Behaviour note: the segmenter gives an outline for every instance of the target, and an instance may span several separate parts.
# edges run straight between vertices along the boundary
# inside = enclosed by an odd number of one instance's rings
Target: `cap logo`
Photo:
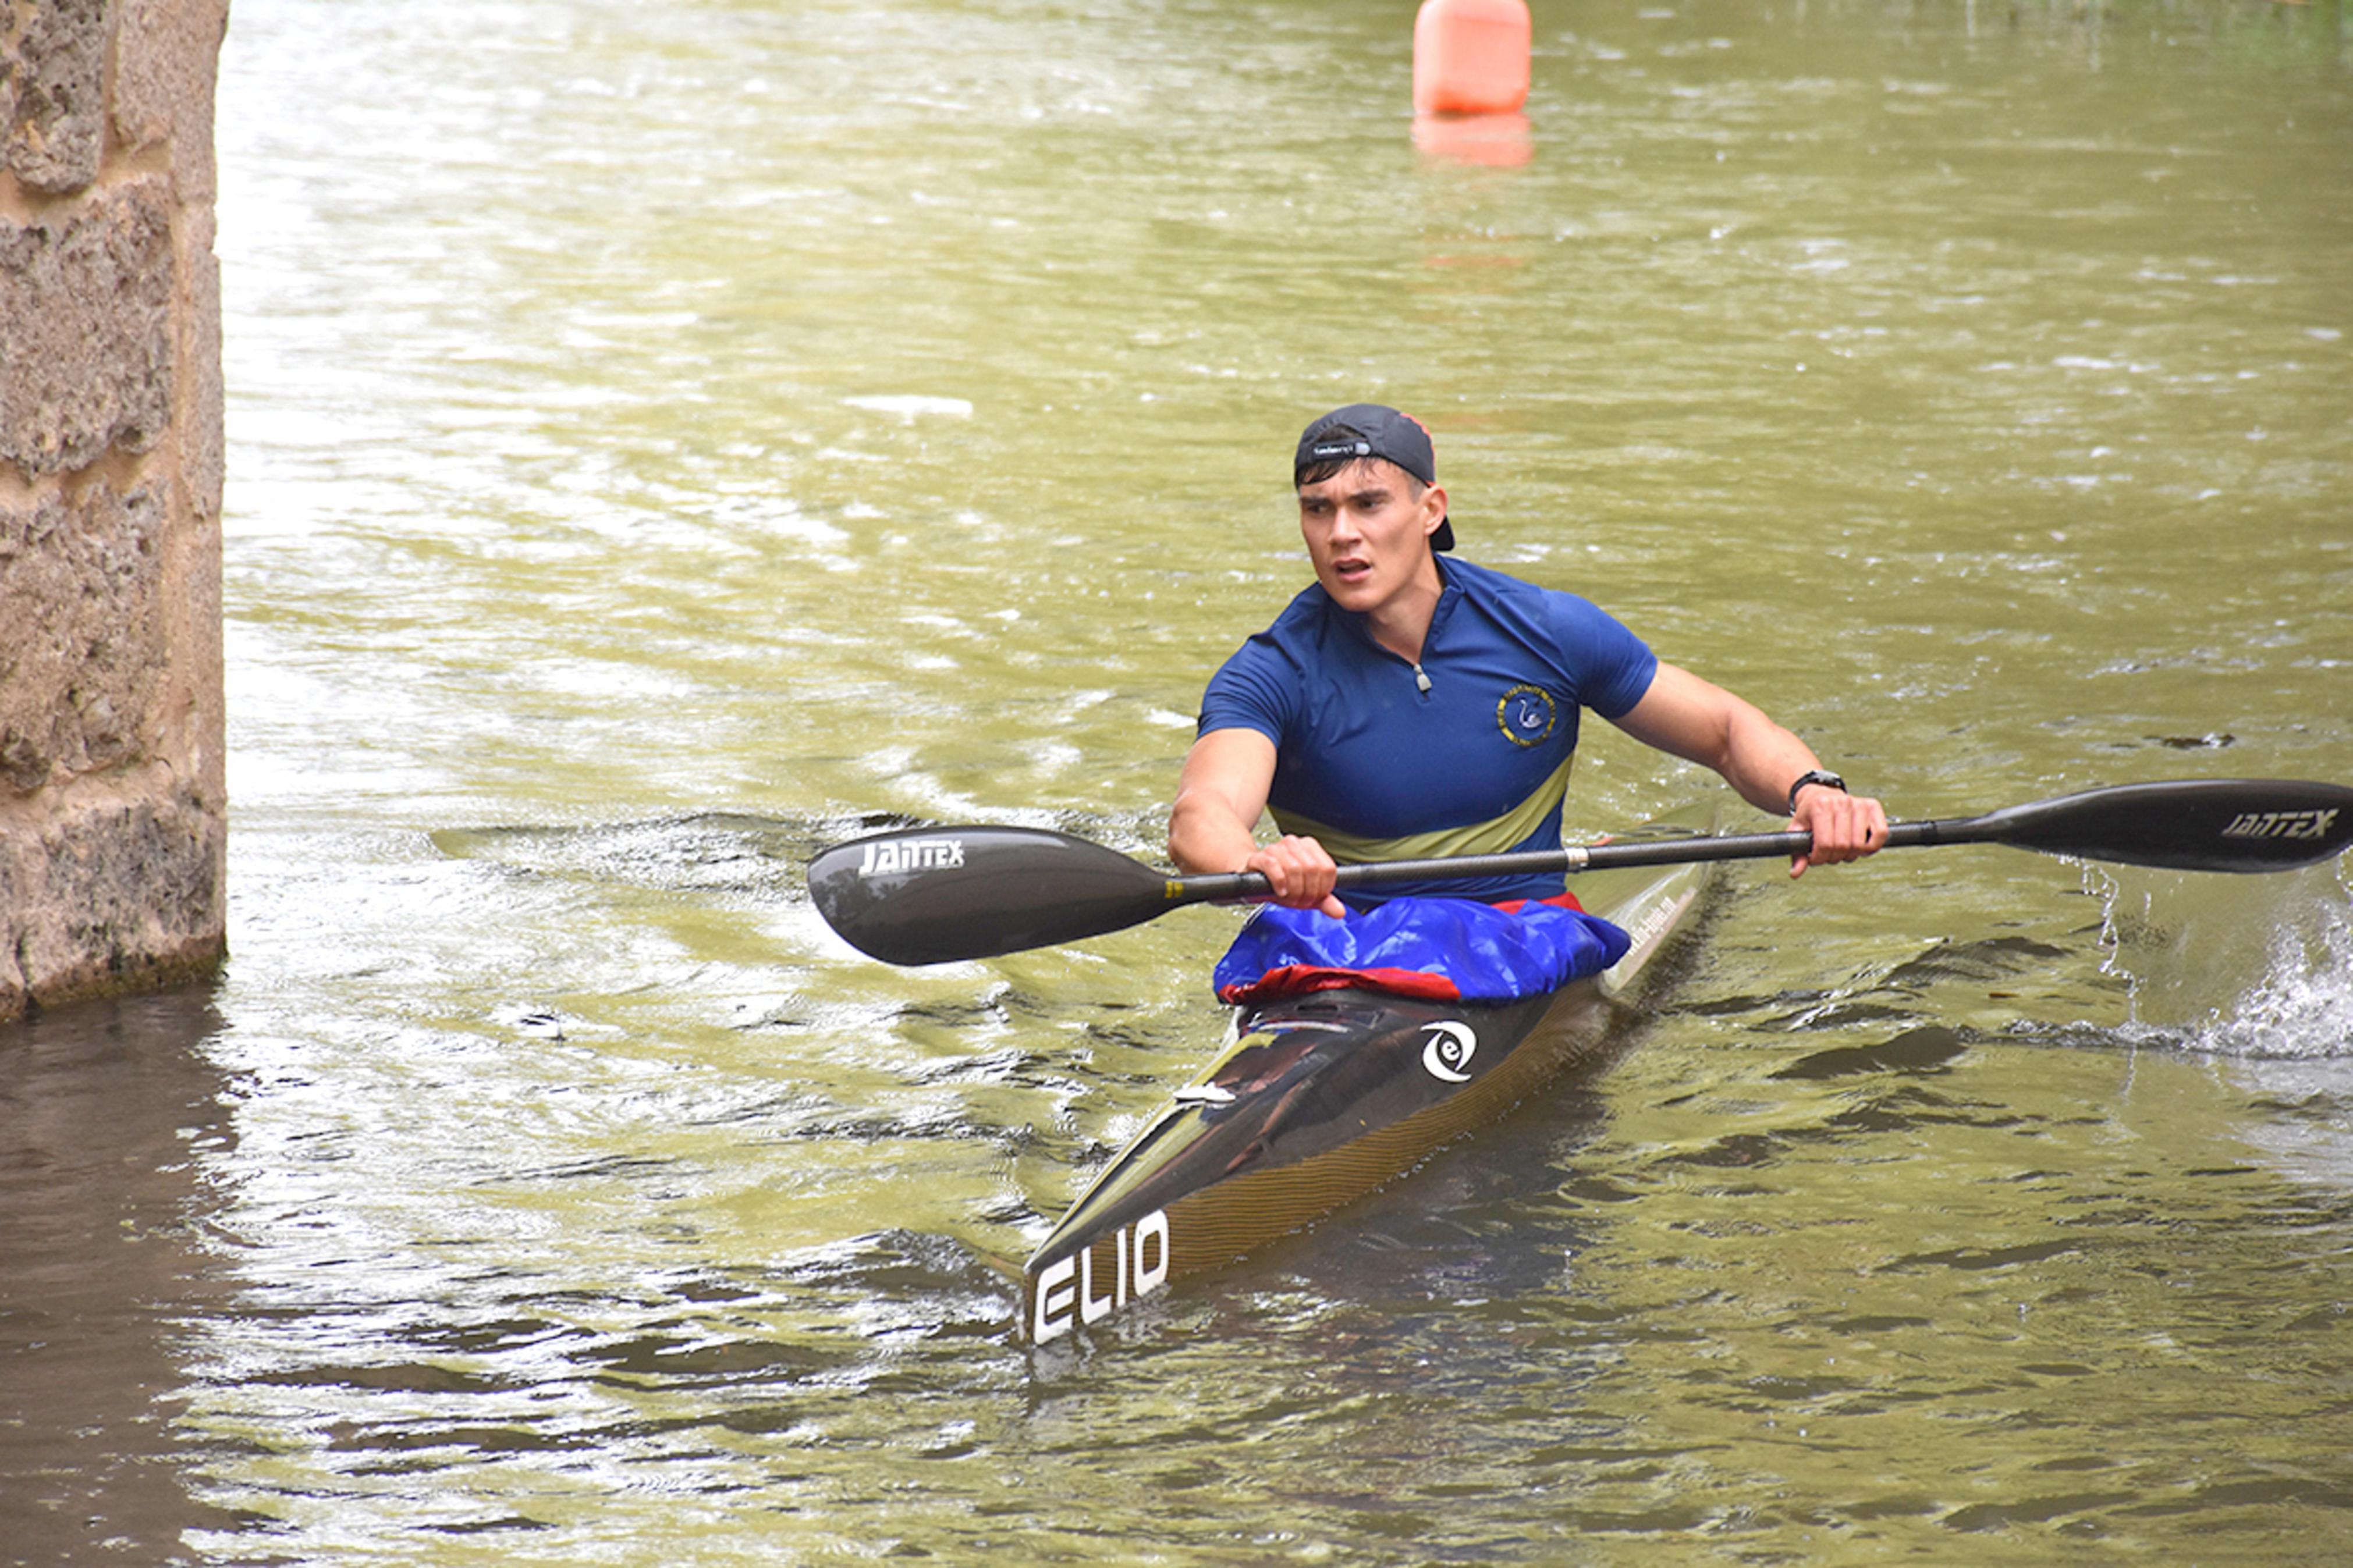
[[[1362,440],[1317,443],[1310,448],[1313,458],[1320,461],[1343,457],[1365,457],[1372,455],[1373,449],[1369,442]]]

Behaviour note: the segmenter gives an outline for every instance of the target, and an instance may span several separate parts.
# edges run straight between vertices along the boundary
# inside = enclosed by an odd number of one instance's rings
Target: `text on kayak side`
[[[1034,1279],[1031,1342],[1043,1344],[1082,1325],[1089,1325],[1165,1286],[1172,1262],[1170,1226],[1165,1211],[1156,1211],[1110,1235],[1111,1276],[1102,1295],[1098,1295],[1094,1240],[1041,1269]]]

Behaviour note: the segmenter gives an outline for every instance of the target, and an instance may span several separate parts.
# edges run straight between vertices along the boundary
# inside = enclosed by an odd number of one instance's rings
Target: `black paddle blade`
[[[1144,865],[1087,840],[1045,830],[987,825],[893,832],[854,840],[822,851],[809,865],[811,899],[828,925],[849,943],[886,963],[913,965],[974,959],[1071,942],[1138,924],[1170,907],[1169,882]]]
[[[2353,788],[2315,782],[2272,780],[2192,780],[2116,786],[2000,810],[1973,820],[1989,840],[2067,857],[2192,871],[2251,873],[2280,871],[2329,860],[2353,844]]]

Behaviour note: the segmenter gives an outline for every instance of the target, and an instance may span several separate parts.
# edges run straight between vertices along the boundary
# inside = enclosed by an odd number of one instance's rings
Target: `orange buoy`
[[[1505,114],[1520,110],[1530,83],[1531,21],[1525,0],[1424,0],[1418,13],[1414,31],[1413,101],[1418,113]]]

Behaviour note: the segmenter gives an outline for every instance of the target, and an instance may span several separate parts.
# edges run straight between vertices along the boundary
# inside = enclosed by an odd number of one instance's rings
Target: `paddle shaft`
[[[810,863],[810,896],[829,925],[859,949],[894,963],[938,963],[1050,945],[1117,931],[1191,903],[1263,900],[1272,890],[1262,874],[1240,872],[1172,878],[1099,845],[1050,830],[975,825],[894,831],[830,847]],[[2061,857],[2177,870],[2253,873],[2288,870],[2332,859],[2353,846],[2353,788],[2297,780],[2191,780],[2111,786],[2000,809],[1976,816],[1896,823],[1889,828],[1888,847],[1993,843]],[[1339,868],[1335,886],[1344,889],[1802,855],[1812,847],[1809,833],[1788,831],[1725,837],[1646,837],[1554,849],[1361,864]]]
[[[1422,880],[1467,880],[1491,877],[1556,874],[1714,861],[1794,857],[1811,849],[1811,835],[1801,830],[1705,837],[1679,837],[1566,847],[1561,848],[1341,866],[1335,885],[1340,890]],[[1257,871],[1187,876],[1168,881],[1169,903],[1263,900],[1271,891],[1267,879]],[[1969,832],[1979,817],[1900,822],[1890,826],[1886,847],[1914,847],[1989,841],[1993,835]]]

